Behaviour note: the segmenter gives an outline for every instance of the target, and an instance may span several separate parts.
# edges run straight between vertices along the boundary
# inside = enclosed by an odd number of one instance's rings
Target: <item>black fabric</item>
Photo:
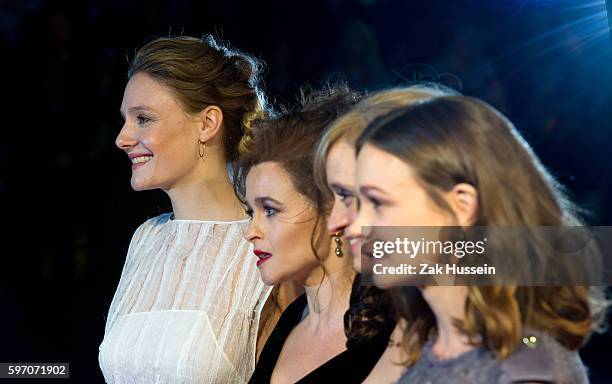
[[[388,346],[389,338],[395,325],[393,324],[389,329],[385,329],[372,338],[348,349],[337,355],[299,380],[297,384],[318,383],[362,383],[371,371]],[[249,382],[251,384],[269,384],[273,370],[280,355],[283,345],[293,328],[301,321],[303,312],[307,305],[306,295],[304,294],[291,303],[282,314],[275,328],[265,344],[254,372]]]

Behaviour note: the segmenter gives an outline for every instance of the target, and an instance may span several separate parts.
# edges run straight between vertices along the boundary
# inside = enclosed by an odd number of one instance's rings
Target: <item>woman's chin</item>
[[[361,273],[362,272],[361,265],[361,258],[359,257],[353,257],[352,262],[353,268],[357,273]]]
[[[378,288],[382,290],[387,290],[393,287],[401,286],[403,285],[407,285],[407,282],[400,279],[396,279],[390,276],[386,276],[374,275],[372,280],[374,285]]]
[[[138,179],[132,178],[130,183],[133,190],[136,191],[140,191],[154,189],[150,184]]]
[[[273,279],[263,279],[262,277],[262,282],[267,286],[273,286],[279,284],[279,282]]]
[[[267,286],[273,286],[279,283],[278,279],[273,278],[273,277],[268,274],[265,273],[260,270],[260,277],[263,283]]]

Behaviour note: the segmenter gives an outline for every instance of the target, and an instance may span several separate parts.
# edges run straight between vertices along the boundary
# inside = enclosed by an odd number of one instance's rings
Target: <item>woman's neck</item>
[[[192,177],[182,181],[165,192],[170,198],[175,219],[184,220],[233,221],[246,218],[243,208],[235,195],[224,163],[220,163],[215,166],[210,161],[207,165],[204,172],[200,172]]]
[[[343,317],[349,306],[350,297],[354,275],[352,268],[343,260],[334,260],[339,258],[332,251],[325,262],[323,267],[319,267],[308,277],[307,282],[304,286],[309,310],[309,315],[307,319],[309,327],[319,328],[320,327],[332,327],[339,326],[343,327]]]
[[[433,347],[434,354],[441,359],[454,358],[474,348],[469,342],[468,337],[459,330],[455,325],[456,320],[463,321],[465,314],[465,303],[467,296],[467,287],[461,286],[429,286],[422,289],[423,296],[429,305],[436,319],[438,334]]]

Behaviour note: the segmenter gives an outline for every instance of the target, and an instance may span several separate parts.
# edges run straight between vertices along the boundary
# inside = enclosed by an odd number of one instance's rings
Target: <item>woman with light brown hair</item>
[[[364,242],[373,239],[371,232],[362,233],[361,229],[385,226],[422,227],[460,226],[466,228],[477,226],[523,227],[540,226],[563,228],[580,224],[572,205],[509,121],[491,106],[472,98],[459,96],[436,98],[394,111],[372,122],[357,140],[356,186],[360,203],[359,210],[346,232],[349,242]],[[601,323],[606,304],[602,288],[565,284],[530,286],[514,284],[498,285],[443,286],[439,285],[411,286],[409,278],[400,289],[397,310],[406,323],[401,342],[408,368],[399,383],[541,383],[584,383],[589,381],[577,351]],[[567,260],[553,260],[559,271],[589,264],[588,258],[567,267]],[[542,255],[547,251],[532,243],[532,255]],[[542,259],[532,259],[528,265],[545,266]],[[506,253],[501,256],[507,259],[519,256]]]
[[[129,247],[122,275],[108,314],[104,339],[100,347],[99,362],[106,381],[112,383],[246,383],[254,368],[259,315],[269,291],[259,279],[252,257],[252,246],[243,238],[248,221],[240,203],[235,197],[227,168],[235,162],[240,151],[248,146],[251,121],[266,114],[266,106],[259,84],[259,63],[255,58],[219,44],[210,35],[202,38],[182,37],[156,39],[140,48],[131,64],[120,112],[125,121],[116,139],[116,146],[125,152],[132,164],[131,186],[135,190],[163,189],[170,199],[173,211],[147,220],[135,232]]]
[[[361,100],[356,106],[336,120],[328,127],[317,146],[314,162],[314,174],[317,185],[322,192],[325,200],[324,206],[328,207],[327,230],[338,238],[344,236],[344,231],[356,214],[357,210],[355,184],[355,141],[371,121],[397,108],[452,93],[451,91],[438,86],[420,86],[397,87],[377,92]],[[390,293],[373,286],[361,286],[361,276],[357,274],[351,296],[351,305],[345,316],[345,328],[355,333],[372,331],[386,327],[390,323],[396,323],[389,345],[373,369],[363,383],[395,382],[403,372],[404,353],[395,340],[401,340],[403,321],[397,319],[391,300]],[[351,251],[354,270],[361,272],[360,252]],[[353,242],[352,247],[359,249],[359,244]]]

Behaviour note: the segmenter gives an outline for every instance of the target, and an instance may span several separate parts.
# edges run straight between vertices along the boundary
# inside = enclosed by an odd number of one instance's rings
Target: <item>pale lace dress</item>
[[[138,228],[132,238],[118,288],[114,296],[107,319],[104,338],[99,351],[99,363],[107,383],[245,383],[254,369],[259,313],[270,290],[261,282],[250,244],[243,238],[248,221],[221,222],[182,220],[171,220],[171,214],[164,214],[147,221]]]

